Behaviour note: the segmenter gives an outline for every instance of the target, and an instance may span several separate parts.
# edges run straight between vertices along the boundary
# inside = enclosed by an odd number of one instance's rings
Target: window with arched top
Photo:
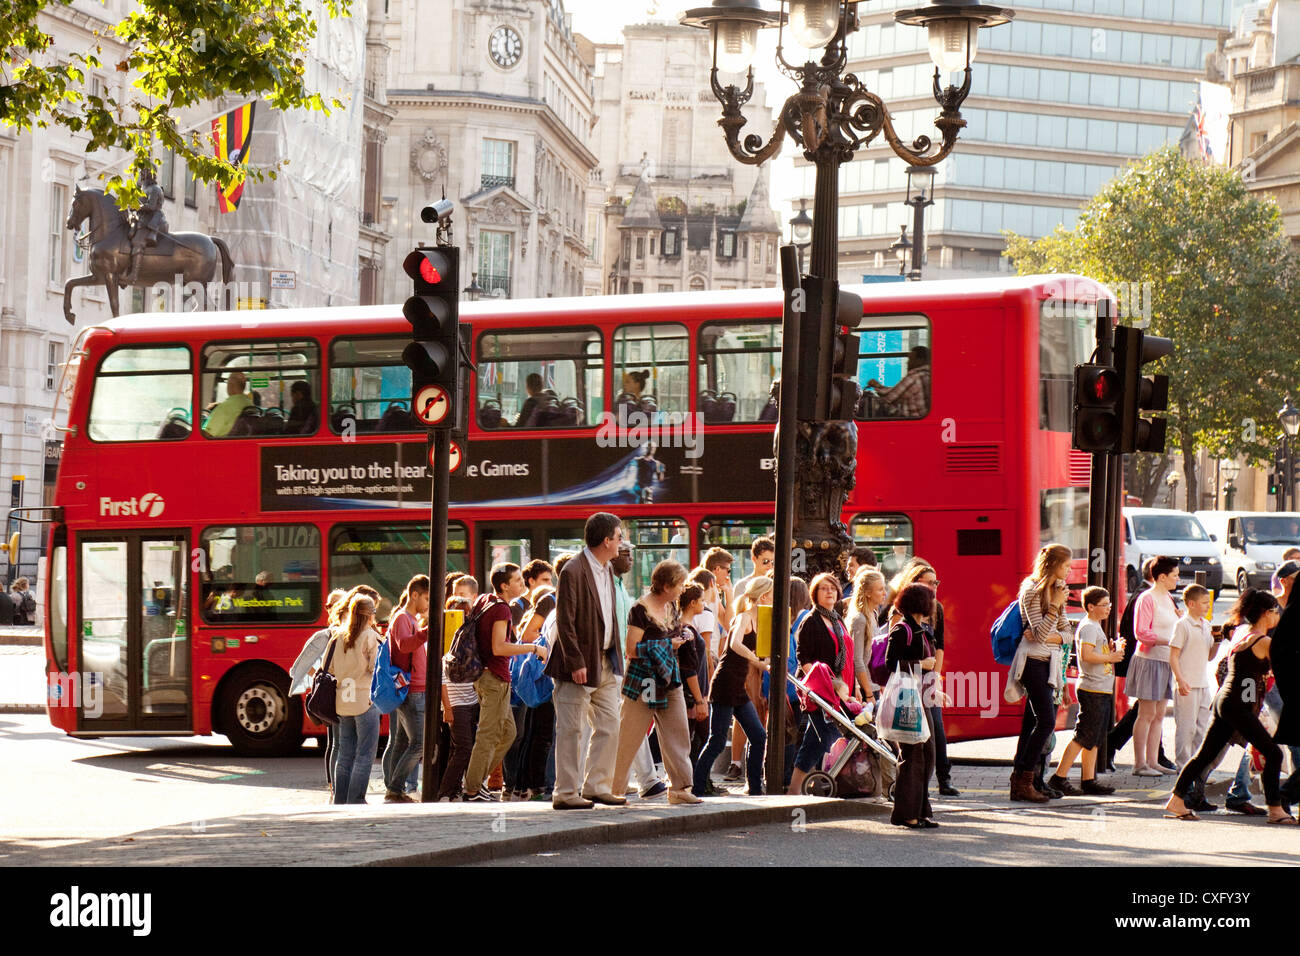
[[[706,284],[704,279],[700,277],[694,277],[690,280],[689,291],[705,291],[706,287]]]

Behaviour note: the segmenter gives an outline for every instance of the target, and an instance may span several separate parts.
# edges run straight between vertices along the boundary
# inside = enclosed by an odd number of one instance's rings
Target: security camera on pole
[[[455,433],[463,444],[468,390],[463,379],[469,368],[459,320],[459,249],[451,244],[450,219],[454,205],[445,199],[422,210],[422,221],[438,224],[436,246],[420,246],[407,256],[402,267],[413,283],[414,295],[403,304],[403,313],[412,326],[412,342],[405,347],[401,358],[411,371],[411,413],[428,428],[429,460],[432,477],[429,575],[431,592],[428,627],[427,674],[422,787],[422,802],[436,801],[440,783],[437,771],[438,729],[442,720],[442,665],[443,605],[438,595],[446,572],[447,522],[451,461],[461,462],[464,449],[452,440]]]

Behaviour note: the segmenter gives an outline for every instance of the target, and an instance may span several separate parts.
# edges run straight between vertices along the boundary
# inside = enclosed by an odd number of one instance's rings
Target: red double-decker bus
[[[369,582],[390,600],[427,564],[430,483],[425,436],[409,413],[410,374],[399,358],[410,332],[397,306],[132,316],[87,331],[72,370],[67,432],[48,529],[46,649],[52,723],[77,737],[225,733],[241,753],[283,753],[317,732],[288,690],[287,668],[309,634],[323,625],[322,596],[332,588]],[[475,369],[469,435],[453,478],[448,566],[484,577],[494,561],[548,558],[580,547],[584,519],[598,509],[620,514],[637,549],[630,589],[644,587],[655,562],[670,557],[690,566],[713,545],[736,554],[735,578],[749,571],[749,542],[773,527],[773,407],[768,398],[780,365],[780,290],[465,303],[461,318],[472,328]],[[1065,541],[1081,559],[1086,550],[1087,460],[1068,449],[1073,365],[1089,357],[1099,284],[1071,276],[863,285],[860,380],[880,382],[859,405],[858,477],[843,518],[889,574],[918,553],[939,568],[947,621],[948,729],[954,739],[1014,734],[1019,711],[1001,704],[1002,669],[992,662],[987,631],[1046,540]],[[910,371],[923,385],[905,402],[879,395]]]

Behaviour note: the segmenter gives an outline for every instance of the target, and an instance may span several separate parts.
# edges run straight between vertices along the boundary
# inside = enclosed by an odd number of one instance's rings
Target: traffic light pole
[[[784,705],[789,635],[789,602],[794,525],[796,471],[797,399],[799,392],[799,354],[803,309],[796,311],[795,305],[807,306],[802,291],[798,252],[793,245],[785,245],[779,249],[784,297],[781,380],[776,450],[775,540],[777,544],[773,569],[772,640],[770,659],[768,723],[765,768],[765,789],[768,794],[785,793],[785,735],[786,709]]]
[[[432,447],[433,478],[432,483],[429,569],[430,597],[428,620],[426,695],[423,747],[423,764],[421,802],[436,802],[440,787],[438,764],[439,734],[442,722],[442,656],[444,621],[443,581],[446,573],[447,525],[449,490],[450,432],[442,428],[429,430]]]

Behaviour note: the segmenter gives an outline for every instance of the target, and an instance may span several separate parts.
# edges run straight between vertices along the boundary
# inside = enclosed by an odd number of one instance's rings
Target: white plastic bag
[[[882,694],[882,701],[876,724],[880,738],[902,744],[921,744],[930,738],[930,730],[922,702],[920,683],[909,668],[904,670],[900,662],[891,675]]]

